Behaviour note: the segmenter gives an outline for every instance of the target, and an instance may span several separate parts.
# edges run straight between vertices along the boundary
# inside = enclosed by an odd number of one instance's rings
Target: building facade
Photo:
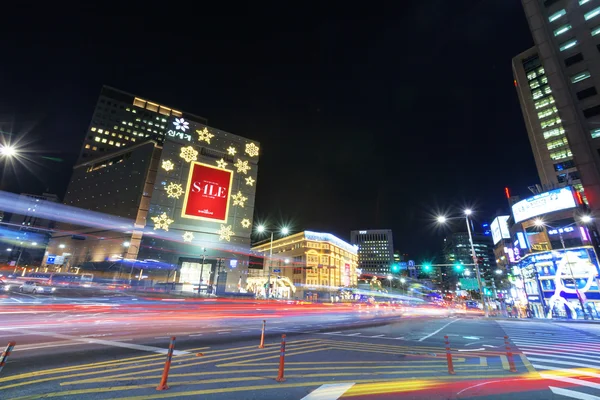
[[[272,244],[273,258],[269,261],[269,254],[271,247],[271,241],[266,241],[251,248],[258,255],[265,258],[263,264],[249,268],[248,285],[247,290],[261,296],[265,297],[265,286],[269,281],[269,270],[272,289],[272,296],[279,298],[289,298],[313,300],[334,300],[334,297],[344,298],[344,289],[356,288],[357,282],[358,251],[356,247],[328,233],[305,231],[274,240]]]
[[[394,247],[392,231],[388,229],[381,229],[379,230],[359,230],[351,231],[351,244],[358,246],[358,260],[359,268],[363,274],[369,274],[381,276],[387,276],[390,272],[391,266],[394,262]]]
[[[565,186],[571,186],[582,195],[583,200],[595,211],[600,210],[600,98],[596,89],[600,84],[600,5],[597,1],[545,0],[522,0],[523,7],[536,45],[513,59],[513,69],[516,86],[543,191]]]
[[[73,268],[107,270],[119,277],[146,277],[150,280],[178,284],[182,290],[198,290],[239,292],[245,285],[256,188],[259,147],[257,142],[185,118],[188,114],[171,111],[171,116],[161,114],[161,131],[140,140],[103,151],[100,157],[84,157],[88,143],[84,143],[81,157],[85,161],[75,166],[64,203],[80,216],[77,223],[61,223],[49,246],[49,254],[68,254],[60,268],[67,271]],[[130,94],[131,103],[122,109],[134,115],[145,115],[148,105],[157,105]],[[92,126],[97,134],[105,134],[96,126]],[[167,108],[158,106],[158,113]]]

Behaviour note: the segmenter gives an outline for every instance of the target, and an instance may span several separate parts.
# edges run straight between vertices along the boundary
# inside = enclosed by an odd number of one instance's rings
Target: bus
[[[95,275],[89,273],[78,275],[80,274],[67,273],[35,272],[26,275],[25,277],[21,277],[20,280],[25,280],[34,281],[53,286],[84,286],[89,287]]]

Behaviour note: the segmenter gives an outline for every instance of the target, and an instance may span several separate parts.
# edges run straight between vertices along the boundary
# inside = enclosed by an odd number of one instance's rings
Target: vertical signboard
[[[202,163],[195,162],[191,164],[182,213],[182,218],[189,218],[214,221],[215,222],[226,222],[228,217],[230,190],[232,183],[232,179],[233,175],[232,171],[226,170]]]

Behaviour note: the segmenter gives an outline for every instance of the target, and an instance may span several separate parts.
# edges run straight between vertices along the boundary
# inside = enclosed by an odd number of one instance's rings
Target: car
[[[9,290],[11,286],[10,284],[3,282],[5,281],[0,280],[0,292],[5,292],[9,291]]]
[[[19,288],[20,292],[25,293],[41,294],[46,293],[52,293],[56,290],[54,287],[43,285],[37,282],[33,281],[26,281]]]

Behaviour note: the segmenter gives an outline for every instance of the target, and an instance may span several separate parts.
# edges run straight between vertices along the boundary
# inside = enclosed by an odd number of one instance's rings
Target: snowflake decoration
[[[220,159],[222,160],[217,161],[217,166],[220,168],[224,169],[224,168],[229,164],[225,162],[224,159]]]
[[[180,157],[184,159],[188,162],[196,161],[197,160],[198,152],[192,146],[188,146],[186,147],[182,147],[181,150]]]
[[[203,130],[196,130],[199,136],[199,141],[206,141],[209,145],[210,143],[210,139],[214,137],[214,135],[210,133],[206,127],[204,127]]]
[[[245,177],[246,183],[246,185],[253,186],[253,185],[255,181],[252,177],[247,177],[246,179]]]
[[[189,130],[189,123],[182,118],[176,118],[174,122],[173,120],[173,124],[175,125],[176,130],[181,130],[185,132],[188,128]]]
[[[172,161],[168,160],[163,160],[162,163],[162,168],[166,171],[170,171],[174,169],[174,164]]]
[[[193,232],[186,231],[182,236],[184,242],[192,242],[193,238],[194,240],[194,236]]]
[[[253,143],[250,143],[246,144],[245,152],[251,157],[253,157],[258,156],[259,152],[259,147],[257,146]]]
[[[248,165],[248,161],[243,161],[240,159],[238,159],[234,166],[237,167],[237,172],[247,174],[247,171],[251,169],[252,168]]]
[[[241,220],[241,225],[245,228],[249,228],[251,224],[250,220],[246,218]]]
[[[236,150],[233,146],[230,146],[227,150],[228,154],[233,156],[234,155],[235,155],[237,151]]]
[[[238,205],[243,208],[244,206],[245,201],[247,201],[247,197],[243,196],[243,195],[240,190],[236,195],[231,196],[234,201],[233,204],[234,206]]]
[[[219,240],[225,240],[230,241],[231,236],[235,235],[234,234],[234,233],[231,226],[221,225],[220,229],[216,233],[219,234]]]
[[[154,230],[160,229],[164,229],[166,231],[170,230],[169,229],[170,224],[174,222],[172,219],[168,218],[167,214],[163,212],[161,215],[150,218],[153,220],[154,224]]]
[[[184,192],[184,191],[181,184],[171,183],[169,183],[165,188],[166,191],[169,198],[174,198],[179,199],[179,198]]]

